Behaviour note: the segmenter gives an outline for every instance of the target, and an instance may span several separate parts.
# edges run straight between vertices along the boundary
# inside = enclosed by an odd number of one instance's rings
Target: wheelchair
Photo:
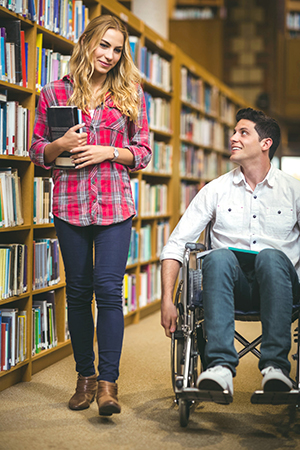
[[[175,305],[178,313],[177,328],[171,337],[171,368],[172,384],[175,396],[175,402],[179,407],[179,421],[181,427],[186,427],[189,419],[191,408],[200,402],[215,402],[221,404],[230,404],[233,400],[232,396],[228,390],[220,391],[200,391],[196,386],[196,382],[200,373],[206,369],[204,354],[206,341],[204,316],[202,304],[202,265],[205,254],[206,246],[199,243],[186,243],[180,279],[175,296]],[[291,357],[297,363],[295,380],[291,379],[294,388],[289,392],[265,392],[259,389],[252,394],[251,403],[256,404],[271,404],[275,405],[284,404],[299,406],[300,402],[300,384],[299,380],[300,366],[299,344],[300,304],[293,307],[292,322],[297,321],[294,336],[294,341],[297,345],[297,352]],[[239,359],[251,352],[260,359],[260,352],[257,346],[261,343],[262,335],[250,342],[235,330],[235,339],[242,345],[242,349],[238,353]],[[259,312],[250,312],[235,311],[235,320],[260,321]]]

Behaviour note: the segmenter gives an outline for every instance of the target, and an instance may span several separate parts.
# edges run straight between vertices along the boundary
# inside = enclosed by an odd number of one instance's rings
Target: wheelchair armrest
[[[201,243],[196,243],[188,242],[185,244],[185,248],[190,250],[193,251],[201,251],[206,250],[206,249],[205,245]]]

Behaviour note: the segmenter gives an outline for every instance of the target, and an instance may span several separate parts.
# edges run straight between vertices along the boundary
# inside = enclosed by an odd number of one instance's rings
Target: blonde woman
[[[40,94],[30,152],[30,157],[35,164],[48,169],[54,166],[55,159],[64,151],[70,151],[75,165],[74,169],[53,170],[54,189],[53,194],[53,210],[55,226],[64,262],[66,277],[69,327],[78,376],[76,390],[69,402],[69,407],[73,410],[87,409],[96,396],[100,415],[108,416],[121,411],[117,396],[117,384],[124,326],[122,304],[122,284],[126,266],[133,217],[135,212],[130,183],[129,172],[142,169],[150,162],[151,154],[144,96],[139,81],[139,73],[131,58],[127,32],[122,22],[112,16],[99,16],[90,22],[74,48],[70,64],[70,74],[45,86]],[[76,105],[82,112],[83,124],[72,127],[60,138],[50,143],[47,109],[53,105]],[[91,308],[94,293],[97,307],[98,375],[94,366],[94,323]],[[75,132],[82,127],[82,133]]]

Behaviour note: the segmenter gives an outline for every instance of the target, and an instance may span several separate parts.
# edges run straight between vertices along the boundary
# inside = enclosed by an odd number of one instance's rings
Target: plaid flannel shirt
[[[53,169],[53,179],[54,183],[53,196],[53,215],[76,226],[101,225],[108,225],[121,222],[136,214],[130,183],[129,171],[136,171],[145,168],[151,159],[151,153],[149,133],[144,96],[142,89],[139,85],[138,90],[140,98],[140,106],[137,123],[133,123],[115,107],[110,92],[106,94],[104,103],[96,108],[92,117],[88,114],[82,113],[82,119],[85,124],[83,131],[87,133],[87,145],[98,145],[128,148],[134,156],[134,167],[132,168],[107,160],[101,163],[76,170],[65,170]],[[47,124],[47,108],[54,105],[65,106],[73,91],[72,79],[66,75],[63,79],[49,83],[42,89],[37,107],[33,135],[29,154],[33,163],[46,169],[51,169],[53,165],[45,164],[44,157],[45,146],[50,143],[49,128]]]

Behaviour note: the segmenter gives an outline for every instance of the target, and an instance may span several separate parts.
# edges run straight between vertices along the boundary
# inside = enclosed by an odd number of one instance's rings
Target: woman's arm
[[[78,124],[71,128],[60,138],[46,145],[44,149],[44,159],[45,163],[50,164],[64,151],[71,151],[74,147],[83,146],[82,149],[86,145],[87,139],[87,133],[77,133],[76,131],[84,126],[86,124]]]

